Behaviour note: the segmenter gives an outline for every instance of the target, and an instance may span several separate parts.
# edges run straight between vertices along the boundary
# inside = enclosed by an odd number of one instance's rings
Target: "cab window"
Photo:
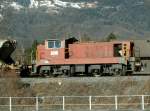
[[[119,57],[123,56],[122,52],[123,54],[122,49],[122,44],[114,44],[113,48],[114,50],[114,57]]]
[[[61,42],[58,40],[49,40],[48,43],[48,48],[60,48],[61,46]]]
[[[54,48],[55,44],[54,46],[54,41],[48,41],[48,48]]]
[[[58,39],[56,42],[55,40],[55,46],[56,48],[60,48],[61,47],[61,43]]]

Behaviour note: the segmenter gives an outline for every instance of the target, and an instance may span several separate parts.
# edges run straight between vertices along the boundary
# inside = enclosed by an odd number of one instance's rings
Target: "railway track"
[[[67,81],[77,81],[75,82],[82,81],[86,81],[84,82],[90,81],[88,82],[97,81],[102,81],[100,80],[104,81],[107,80],[105,81],[110,80],[108,81],[121,80],[119,81],[124,80],[130,79],[133,80],[149,80],[150,78],[146,76],[140,76],[140,77],[136,75],[132,76],[125,76],[111,77],[112,76],[106,77],[107,76],[99,77],[66,77],[52,78],[47,78],[49,77],[45,78],[39,77],[34,78],[36,77],[32,77],[28,78],[30,77],[26,78],[19,78],[23,81],[27,81],[26,80],[39,82],[39,81],[43,82],[50,81],[60,81],[58,80]]]
[[[118,77],[127,77],[138,76],[136,77],[141,76],[139,77],[144,76],[150,76],[150,72],[145,72],[147,73],[143,72],[139,72],[141,73],[135,73],[131,74],[127,75],[129,74],[123,76],[119,75],[101,75],[103,76],[98,75],[92,76],[88,76],[85,74],[86,75],[80,74],[76,76],[71,77],[62,75],[56,76],[50,76],[42,74],[43,75],[36,75],[36,74],[28,76],[27,78],[79,78],[77,77],[88,78],[86,77],[91,78],[99,78],[110,77],[108,78],[113,77],[111,78]],[[21,77],[24,78],[26,77]]]

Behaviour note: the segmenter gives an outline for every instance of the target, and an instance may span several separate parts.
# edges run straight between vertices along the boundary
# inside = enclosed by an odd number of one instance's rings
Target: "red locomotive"
[[[76,39],[74,38],[70,38],[68,39],[63,40],[59,40],[53,39],[47,40],[46,39],[44,44],[39,44],[37,47],[37,53],[36,62],[34,70],[35,73],[40,74],[46,74],[50,76],[56,76],[60,75],[73,76],[80,74],[84,74],[89,76],[100,75],[98,76],[105,75],[124,75],[128,72],[133,72],[135,68],[134,65],[135,65],[134,50],[134,43],[131,41],[122,41],[102,42],[80,42]]]

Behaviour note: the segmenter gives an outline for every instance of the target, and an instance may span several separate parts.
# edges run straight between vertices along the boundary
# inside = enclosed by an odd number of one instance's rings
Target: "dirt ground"
[[[79,77],[73,78],[35,78],[21,79],[22,82],[30,84],[30,87],[37,95],[42,96],[44,95],[49,96],[72,96],[70,95],[79,96],[84,96],[95,95],[93,96],[100,95],[144,95],[149,95],[150,93],[150,77],[148,76],[131,76],[127,77],[103,77],[99,78],[95,77],[89,78],[85,77],[77,78]]]
[[[64,78],[20,78],[17,76],[10,76],[12,74],[7,74],[9,75],[8,77],[6,76],[0,79],[0,97],[8,97],[12,96],[27,97],[33,97],[37,96],[41,97],[48,96],[94,96],[123,95],[150,95],[150,77],[148,76],[131,76],[127,77],[121,76],[123,77],[84,77]],[[15,102],[18,104],[23,104],[27,103],[32,105],[33,104],[34,106],[35,100],[25,100],[27,101],[21,100],[19,100]],[[80,101],[82,104],[82,100],[78,98],[77,100],[71,99],[69,99],[65,102],[72,103],[70,102],[76,103]],[[126,99],[120,100],[122,102],[126,102],[128,101],[132,103],[139,100],[135,99],[128,99],[130,98]],[[96,99],[92,101],[95,102],[99,102],[103,101],[104,102],[106,101],[106,103],[110,101],[110,100],[100,100]],[[7,100],[0,99],[0,104],[5,104],[9,101]],[[94,111],[113,111],[113,110],[91,110]],[[150,98],[148,98],[146,102],[150,103]],[[74,110],[72,110],[67,107],[67,111],[72,111]],[[50,103],[51,102],[55,102],[56,101],[51,99]],[[45,102],[46,103],[50,102],[49,101],[49,100]],[[17,109],[13,111],[18,111]],[[141,108],[141,105],[138,106]],[[47,111],[45,110],[40,110],[43,111]],[[80,110],[76,110],[74,111],[79,111]],[[25,111],[27,111],[26,108]],[[82,111],[81,108],[80,111]],[[135,111],[139,111],[137,110],[139,109],[136,110]],[[62,105],[61,108],[62,110]],[[130,110],[133,111],[135,110]]]

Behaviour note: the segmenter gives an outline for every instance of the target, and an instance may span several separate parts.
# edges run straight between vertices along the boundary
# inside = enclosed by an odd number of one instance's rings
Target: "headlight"
[[[49,61],[48,60],[44,60],[44,62],[45,64],[49,64]]]
[[[40,63],[45,64],[49,64],[49,61],[47,60],[40,60]]]

